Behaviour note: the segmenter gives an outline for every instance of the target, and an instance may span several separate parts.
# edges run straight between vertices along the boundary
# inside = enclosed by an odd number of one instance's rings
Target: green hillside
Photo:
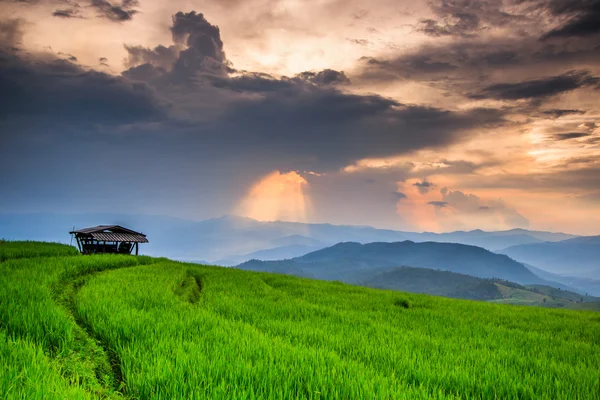
[[[57,243],[34,242],[28,241],[8,241],[0,240],[0,262],[12,259],[37,257],[46,256],[78,255],[78,251],[75,247],[67,246]]]
[[[547,286],[539,285],[534,285],[526,287],[508,287],[499,283],[498,287],[503,296],[501,299],[490,300],[498,303],[548,307],[572,309],[595,310],[600,311],[600,303],[596,297],[580,295],[576,293],[570,292]]]
[[[521,264],[503,255],[496,254],[482,248],[460,244],[429,242],[417,243],[409,241],[401,242],[377,242],[364,244],[352,242],[344,242],[289,260],[269,261],[251,260],[236,266],[241,269],[265,272],[274,272],[297,275],[300,270],[303,275],[325,280],[338,280],[347,283],[356,283],[369,279],[375,269],[409,266],[419,268],[438,269],[483,278],[497,278],[523,284],[543,284],[548,283],[537,276]]]
[[[16,258],[6,252],[7,243],[0,243],[0,277],[0,399],[86,399],[90,398],[197,399],[427,399],[597,399],[600,392],[600,315],[594,312],[525,307],[467,301],[373,289],[287,276],[174,262],[164,259],[128,256],[78,256],[66,245],[63,256],[44,257],[32,246]]]
[[[389,269],[376,269],[369,278],[357,283],[361,286],[401,291],[472,300],[494,301],[509,304],[527,305],[576,309],[596,309],[594,305],[600,298],[582,295],[572,292],[543,285],[532,285],[524,286],[508,281],[496,279],[486,279],[478,278],[468,275],[438,270],[403,266]]]

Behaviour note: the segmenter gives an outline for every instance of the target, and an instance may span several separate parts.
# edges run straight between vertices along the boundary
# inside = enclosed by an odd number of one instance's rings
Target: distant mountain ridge
[[[423,268],[399,267],[376,273],[370,278],[357,284],[368,287],[434,295],[473,300],[491,301],[512,304],[521,304],[553,307],[584,308],[583,303],[591,304],[600,301],[599,297],[586,296],[572,292],[558,289],[544,285],[531,285],[525,286],[504,280],[476,278],[472,276],[446,271],[442,271]]]
[[[369,287],[429,294],[455,298],[552,307],[581,308],[583,302],[591,306],[600,299],[569,291],[552,287],[558,285],[538,277],[523,265],[505,256],[496,254],[474,246],[433,242],[417,243],[406,241],[402,242],[361,244],[354,242],[345,242],[292,259],[275,261],[251,260],[236,266],[241,269],[284,274],[316,279],[333,280]]]
[[[373,271],[387,268],[403,266],[444,270],[484,278],[497,278],[524,284],[546,284],[547,282],[537,276],[521,264],[504,255],[499,255],[478,247],[460,244],[431,242],[417,243],[410,241],[388,243],[380,242],[365,244],[353,242],[345,242],[289,260],[275,261],[264,261],[254,260],[238,265],[238,268],[265,271],[297,274],[301,272],[304,276],[311,276],[318,279],[337,280],[349,283],[356,283],[373,274]]]
[[[481,247],[494,251],[518,244],[543,242],[547,240],[557,241],[576,237],[575,235],[514,229],[509,231],[489,232],[478,230],[466,232],[462,231],[440,234],[427,232],[423,233],[406,232],[360,226],[289,222],[262,222],[249,218],[230,215],[201,221],[193,221],[162,216],[96,213],[92,214],[39,214],[0,214],[0,238],[13,239],[46,240],[68,243],[70,239],[67,233],[70,229],[103,224],[119,224],[146,233],[150,242],[139,249],[145,254],[163,256],[180,260],[205,260],[215,263],[233,265],[257,257],[268,259],[278,259],[283,256],[291,258],[300,256],[312,251],[334,245],[335,243],[352,241],[361,243],[410,241],[417,242],[435,241],[449,243],[459,243]]]
[[[486,280],[468,275],[455,273],[453,272],[403,266],[377,272],[373,276],[358,283],[360,285],[374,288],[394,290],[417,293],[422,293],[447,297],[475,300],[490,300],[499,299],[503,297],[498,285],[492,280]]]
[[[525,244],[509,247],[498,252],[525,263],[530,264],[535,267],[555,274],[594,279],[600,279],[600,236],[592,236],[588,237],[579,237],[557,242],[548,242],[529,244]]]

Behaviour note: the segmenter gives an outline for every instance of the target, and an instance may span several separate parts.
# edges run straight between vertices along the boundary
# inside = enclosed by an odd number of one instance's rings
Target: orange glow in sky
[[[263,221],[270,221],[281,220],[299,222],[307,222],[308,200],[305,190],[308,183],[303,176],[294,171],[286,172],[275,171],[260,179],[250,190],[244,200],[242,201],[240,213],[251,218]]]

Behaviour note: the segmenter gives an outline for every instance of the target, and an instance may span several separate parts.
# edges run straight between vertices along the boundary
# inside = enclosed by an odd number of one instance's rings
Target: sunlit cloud
[[[452,230],[471,230],[475,229],[494,230],[502,230],[516,228],[525,228],[529,226],[529,221],[515,209],[506,204],[504,200],[496,198],[485,198],[458,190],[453,190],[426,180],[407,180],[399,183],[398,191],[404,195],[399,198],[396,207],[398,215],[414,230],[440,232]]]
[[[275,171],[262,178],[254,184],[239,206],[239,213],[245,216],[262,221],[271,221],[280,220],[298,222],[304,222],[308,221],[309,205],[308,195],[305,193],[305,189],[308,184],[307,180],[296,171],[285,172]]]
[[[48,207],[49,201],[38,204],[22,182],[44,182],[39,168],[28,170],[33,160],[54,167],[42,170],[65,187],[49,187],[46,193],[84,193],[58,166],[67,157],[44,148],[35,158],[35,143],[45,139],[62,149],[79,143],[78,155],[90,164],[99,153],[95,135],[70,135],[68,129],[114,135],[135,133],[128,160],[174,160],[160,170],[176,195],[152,211],[201,219],[233,211],[259,219],[365,224],[405,230],[502,229],[524,225],[509,209],[529,220],[532,228],[598,234],[600,225],[600,138],[598,98],[600,63],[595,36],[557,36],[555,29],[569,19],[552,15],[552,6],[539,2],[536,13],[527,2],[453,2],[449,9],[444,1],[399,2],[394,0],[327,0],[169,1],[144,0],[117,21],[107,10],[89,6],[89,1],[0,1],[0,9],[9,19],[0,21],[0,42],[13,52],[3,71],[9,91],[17,81],[23,88],[4,110],[12,119],[0,129],[8,134],[1,159],[12,172],[2,183],[11,196],[0,201],[6,210]],[[203,23],[186,25],[186,35],[193,31],[205,40],[184,41],[173,37],[174,15],[194,13]],[[344,76],[344,85],[294,80],[297,74],[317,74],[327,69]],[[155,190],[156,173],[136,179],[137,190]],[[456,15],[473,15],[471,23],[464,25]],[[85,108],[83,122],[75,119],[79,105]],[[95,197],[87,190],[88,201],[78,202],[90,207]],[[227,166],[214,174],[218,161]],[[156,166],[153,161],[143,166],[149,171]],[[185,179],[180,171],[196,171]],[[27,70],[33,79],[20,79]],[[266,171],[276,171],[258,179]]]

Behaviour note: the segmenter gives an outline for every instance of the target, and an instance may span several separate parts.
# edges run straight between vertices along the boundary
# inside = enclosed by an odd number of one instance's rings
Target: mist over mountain
[[[380,289],[386,289],[418,293],[423,293],[447,297],[477,300],[490,300],[502,298],[502,294],[497,283],[491,280],[487,280],[453,272],[403,266],[375,273],[369,278],[359,282],[360,285]]]
[[[558,240],[572,235],[518,229],[498,232],[473,231],[438,234],[405,232],[380,229],[364,226],[339,226],[328,224],[309,224],[286,222],[263,222],[244,217],[228,216],[201,221],[192,221],[170,217],[138,214],[41,214],[0,214],[0,238],[51,241],[69,243],[71,239],[68,233],[71,229],[104,224],[120,224],[147,234],[150,242],[140,247],[143,254],[220,265],[237,265],[253,259],[271,261],[266,263],[254,261],[245,265],[246,268],[287,273],[300,276],[324,279],[335,279],[353,283],[373,278],[374,273],[404,265],[445,270],[486,278],[500,278],[522,283],[537,283],[600,296],[600,282],[585,278],[552,274],[529,265],[527,269],[507,258],[476,247],[445,243],[452,240],[470,243],[486,243],[493,247],[504,243],[537,242],[544,240]],[[398,251],[389,251],[408,238],[414,239],[404,245],[417,249],[420,244],[425,251]],[[440,243],[422,243],[427,239],[434,239]],[[335,246],[336,243],[354,241]],[[590,239],[581,238],[585,244]],[[373,244],[362,247],[365,242]],[[438,248],[444,251],[431,252]]]
[[[523,304],[559,307],[573,307],[583,303],[598,302],[599,298],[578,293],[545,285],[532,285],[524,286],[508,281],[496,279],[484,279],[457,273],[424,268],[398,267],[374,273],[371,277],[362,281],[358,285],[381,289],[386,289],[464,299],[502,302],[514,304]]]
[[[514,259],[551,273],[575,277],[593,279],[600,279],[600,236],[593,236],[591,237],[582,237],[556,242],[549,242],[512,246],[499,252],[507,255]]]
[[[430,242],[418,243],[410,241],[388,243],[379,242],[366,244],[351,242],[342,243],[289,260],[275,261],[262,261],[254,260],[238,265],[238,268],[264,271],[296,274],[300,270],[304,276],[311,276],[318,279],[337,280],[349,283],[356,283],[372,276],[374,270],[403,266],[444,270],[484,278],[497,278],[524,284],[547,283],[521,264],[504,255],[499,255],[478,247],[459,244]]]
[[[68,232],[74,227],[79,228],[104,224],[119,224],[147,234],[150,242],[141,248],[144,254],[168,257],[181,260],[196,261],[204,260],[224,265],[235,265],[254,258],[269,260],[292,258],[342,242],[354,241],[359,243],[412,241],[417,242],[431,241],[472,245],[492,250],[503,249],[512,245],[519,244],[568,239],[575,236],[566,234],[532,231],[517,229],[507,231],[489,232],[478,230],[466,232],[461,231],[442,234],[405,232],[362,226],[352,226],[288,222],[264,222],[245,217],[227,216],[201,221],[193,221],[163,216],[136,214],[57,214],[40,213],[36,214],[0,214],[0,237],[8,239],[23,239],[53,241],[69,243],[70,239]]]
[[[594,296],[600,296],[600,279],[594,279],[555,274],[535,267],[529,264],[524,264],[528,269],[541,278],[551,282],[553,287],[574,291],[583,294],[588,294]]]

